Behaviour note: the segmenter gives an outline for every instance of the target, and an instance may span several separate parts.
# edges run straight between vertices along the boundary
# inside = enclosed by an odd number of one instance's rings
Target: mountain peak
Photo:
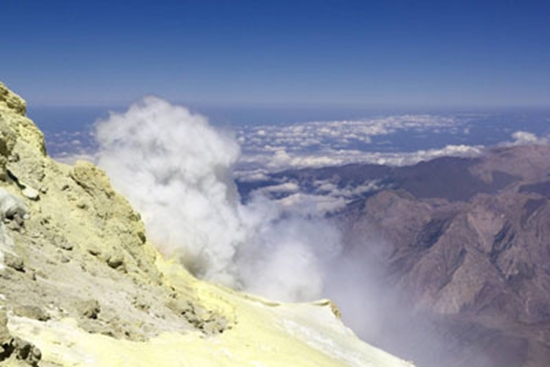
[[[26,116],[26,102],[18,95],[13,92],[9,89],[7,87],[4,83],[0,82],[0,109],[10,110],[22,116]]]

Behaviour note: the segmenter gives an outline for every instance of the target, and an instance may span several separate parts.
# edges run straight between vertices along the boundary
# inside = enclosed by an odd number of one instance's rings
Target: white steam
[[[259,197],[246,206],[241,204],[231,176],[232,168],[239,156],[239,146],[231,135],[215,131],[204,117],[155,97],[148,97],[122,114],[111,114],[108,120],[97,122],[96,137],[99,144],[98,164],[108,172],[114,186],[123,193],[142,214],[152,243],[168,256],[178,256],[188,269],[198,276],[234,287],[245,289],[281,300],[310,300],[320,297],[323,289],[323,263],[340,250],[339,233],[320,218],[308,220],[285,213],[274,203]]]
[[[273,212],[272,218],[259,217],[265,220],[261,223],[256,220],[252,226],[250,240],[240,252],[237,261],[240,275],[247,291],[268,296],[274,299],[289,301],[314,300],[319,298],[323,295],[326,281],[327,265],[331,260],[339,255],[341,248],[341,241],[339,233],[332,225],[320,218],[305,218],[293,215],[285,215],[280,209]],[[244,208],[252,216],[256,216],[268,207],[275,207],[274,203],[268,203],[264,200],[259,200],[265,208]]]
[[[97,163],[108,172],[115,187],[121,191],[143,215],[149,235],[155,245],[168,254],[181,256],[185,264],[202,276],[230,284],[234,279],[233,259],[237,247],[244,238],[244,232],[237,215],[236,192],[228,175],[239,154],[239,146],[229,137],[216,133],[208,124],[206,118],[192,114],[185,108],[174,106],[158,98],[149,97],[134,105],[124,114],[112,114],[108,120],[98,123],[96,133],[100,148]]]

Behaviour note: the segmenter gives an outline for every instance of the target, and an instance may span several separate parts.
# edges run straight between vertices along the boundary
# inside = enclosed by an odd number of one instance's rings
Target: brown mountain
[[[356,201],[337,216],[346,233],[347,251],[361,253],[361,247],[373,246],[373,238],[384,245],[383,256],[376,259],[384,264],[386,281],[402,289],[403,302],[409,302],[414,312],[428,313],[435,322],[440,333],[455,340],[457,345],[447,366],[477,366],[471,356],[484,354],[486,365],[503,367],[510,366],[549,366],[550,360],[550,147],[545,145],[496,148],[477,159],[444,158],[418,164],[412,167],[387,169],[381,178],[394,187]],[[365,177],[371,166],[353,168]],[[336,180],[341,179],[336,168],[330,174]],[[348,168],[343,168],[345,178]]]
[[[374,181],[380,189],[357,195],[353,202],[331,217],[342,227],[346,244],[344,257],[360,263],[364,269],[376,268],[377,296],[395,298],[387,305],[375,297],[368,302],[380,303],[383,310],[380,314],[386,329],[370,341],[417,362],[419,366],[548,367],[550,363],[550,147],[546,145],[501,146],[487,150],[484,155],[474,158],[444,157],[406,167],[393,167],[365,164],[283,171],[272,175],[269,181],[238,185],[244,197],[256,189],[289,181],[297,183],[302,191],[323,194],[315,191],[320,182],[329,182],[340,190],[347,191]],[[365,293],[372,293],[373,271],[365,272]]]

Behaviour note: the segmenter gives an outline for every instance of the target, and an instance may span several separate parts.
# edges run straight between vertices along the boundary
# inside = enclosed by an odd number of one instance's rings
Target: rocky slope
[[[375,179],[381,187],[356,200],[335,216],[347,237],[347,251],[355,258],[363,256],[365,266],[372,266],[374,256],[378,265],[382,264],[384,281],[389,288],[402,290],[400,303],[410,305],[411,314],[426,313],[435,321],[438,338],[454,340],[455,350],[449,350],[445,366],[464,366],[481,365],[472,361],[475,356],[484,355],[484,366],[499,367],[544,367],[550,364],[550,145],[529,145],[497,147],[478,158],[442,158],[408,167],[391,167],[363,165],[283,172],[275,176],[299,182],[302,187],[313,186],[315,181],[329,181],[340,188],[357,187]],[[424,365],[441,366],[440,362],[432,361]]]
[[[289,304],[275,303],[203,282],[193,277],[179,265],[162,259],[148,241],[140,215],[131,208],[127,201],[112,189],[105,174],[89,162],[77,162],[73,167],[58,163],[46,156],[43,135],[25,115],[25,102],[0,83],[0,248],[0,365],[74,366],[85,365],[112,366],[279,366],[410,366],[410,364],[362,342],[341,323],[337,309],[329,300],[308,304]]]

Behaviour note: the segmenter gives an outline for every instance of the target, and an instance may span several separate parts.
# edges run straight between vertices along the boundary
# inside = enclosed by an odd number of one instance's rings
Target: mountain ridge
[[[437,338],[454,340],[455,349],[447,351],[447,366],[545,367],[550,360],[550,335],[547,330],[550,319],[550,207],[550,144],[540,143],[527,145],[510,145],[487,148],[480,156],[473,158],[444,157],[406,167],[392,167],[358,164],[340,167],[284,171],[270,176],[275,183],[291,182],[305,192],[321,183],[349,192],[373,182],[379,183],[368,191],[359,194],[346,206],[330,213],[332,220],[339,224],[345,236],[346,249],[357,262],[362,260],[365,267],[378,267],[385,287],[396,289],[400,299],[397,303],[410,305],[410,315],[423,314],[435,325]],[[390,342],[381,344],[384,348],[416,360],[420,365],[440,366],[441,360],[425,360],[416,352]],[[244,189],[246,195],[258,188],[269,187],[270,181],[249,184]],[[484,362],[473,362],[477,356],[483,356]]]

